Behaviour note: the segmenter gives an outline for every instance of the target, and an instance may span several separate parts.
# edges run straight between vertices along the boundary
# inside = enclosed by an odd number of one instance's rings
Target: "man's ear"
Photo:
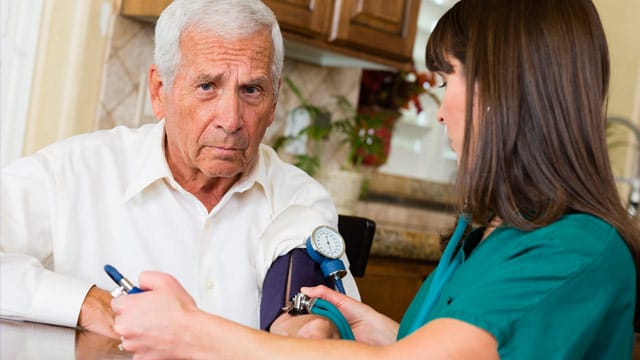
[[[155,115],[157,119],[163,119],[165,115],[166,90],[165,88],[156,65],[152,64],[149,69],[148,80],[149,96],[150,96],[152,108]]]
[[[282,82],[281,78],[280,80],[279,78],[278,83],[275,96],[276,99],[280,99],[279,98]]]
[[[279,94],[282,82],[280,79],[278,82],[276,93],[275,95],[274,93],[274,99],[276,99],[273,104],[271,113],[272,111],[271,117],[268,123],[267,128],[269,125],[270,127],[273,122],[275,117],[275,113],[277,105],[278,100],[279,98]]]

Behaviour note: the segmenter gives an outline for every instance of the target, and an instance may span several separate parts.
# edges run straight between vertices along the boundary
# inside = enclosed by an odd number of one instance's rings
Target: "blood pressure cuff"
[[[261,304],[260,311],[260,328],[263,330],[268,330],[273,321],[282,313],[282,309],[294,295],[298,293],[301,287],[321,285],[332,287],[331,282],[325,279],[323,275],[319,264],[312,260],[305,249],[301,248],[297,248],[292,250],[288,253],[279,257],[273,262],[266,275],[263,283]]]

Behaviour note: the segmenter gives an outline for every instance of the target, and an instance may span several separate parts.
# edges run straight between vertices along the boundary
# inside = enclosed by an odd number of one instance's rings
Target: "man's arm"
[[[315,339],[340,339],[340,335],[336,325],[327,318],[322,316],[310,314],[293,316],[283,312],[272,324],[269,331],[274,334]]]
[[[325,279],[319,265],[310,258],[305,249],[297,248],[277,258],[273,263],[266,275],[263,285],[260,320],[261,320],[261,329],[270,331],[277,334],[313,338],[340,338],[339,334],[335,325],[324,317],[309,314],[305,315],[291,316],[283,310],[293,296],[304,286],[313,286],[321,284],[331,286],[330,282]]]
[[[19,254],[12,248],[10,252],[1,252],[0,257],[0,286],[2,290],[0,294],[1,317],[10,319],[45,323],[75,328],[83,301],[92,284],[76,278],[48,270],[35,258],[26,254]]]
[[[110,293],[95,286],[93,286],[87,294],[82,305],[77,325],[82,328],[99,334],[114,338],[118,338],[118,335],[113,331],[114,315],[111,306],[112,297]]]
[[[288,253],[279,257],[274,261],[266,275],[263,282],[260,315],[260,328],[264,330],[268,330],[275,319],[284,313],[283,309],[295,294],[299,292],[301,287],[306,286],[312,286],[323,284],[330,287],[330,283],[324,279],[319,264],[315,263],[307,254],[305,249],[295,248]]]
[[[51,199],[52,189],[55,188],[54,182],[40,159],[33,156],[17,161],[2,171],[0,181],[0,282],[3,291],[0,291],[0,317],[46,323],[75,328],[82,304],[92,284],[73,277],[49,270],[53,267],[54,249],[51,213],[58,211],[55,207],[59,203]]]

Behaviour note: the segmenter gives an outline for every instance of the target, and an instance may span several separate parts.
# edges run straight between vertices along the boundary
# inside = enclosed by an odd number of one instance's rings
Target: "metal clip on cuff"
[[[342,339],[351,340],[355,340],[353,333],[347,321],[337,308],[332,304],[327,301],[320,298],[311,298],[302,293],[298,293],[293,297],[289,314],[296,315],[310,313],[322,316],[327,318],[335,324],[339,332]]]

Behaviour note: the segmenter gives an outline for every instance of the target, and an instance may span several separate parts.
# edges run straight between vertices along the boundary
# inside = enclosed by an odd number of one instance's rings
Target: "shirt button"
[[[206,280],[205,288],[208,290],[212,290],[215,286],[214,282],[212,280],[208,280],[207,282]]]

